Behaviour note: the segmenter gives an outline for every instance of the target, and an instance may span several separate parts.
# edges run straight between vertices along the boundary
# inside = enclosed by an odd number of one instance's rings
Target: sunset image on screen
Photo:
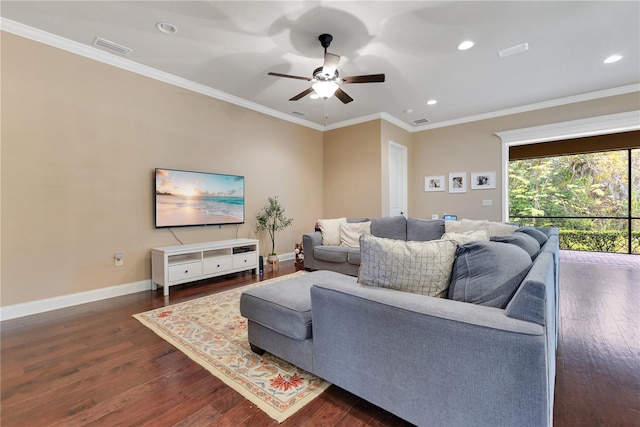
[[[244,223],[244,177],[240,176],[162,169],[156,169],[156,227],[164,227],[194,225],[227,224]]]

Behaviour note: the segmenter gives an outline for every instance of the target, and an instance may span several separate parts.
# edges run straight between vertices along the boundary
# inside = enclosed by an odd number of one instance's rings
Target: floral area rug
[[[240,295],[244,290],[293,277],[306,273],[302,271],[281,277],[134,315],[136,319],[242,395],[275,420],[281,422],[293,414],[322,393],[331,384],[266,352],[261,357],[251,351],[247,337],[247,320],[240,315],[239,308]]]

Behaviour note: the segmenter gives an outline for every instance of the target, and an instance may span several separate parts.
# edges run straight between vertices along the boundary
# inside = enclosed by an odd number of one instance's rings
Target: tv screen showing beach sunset
[[[239,224],[244,223],[244,176],[238,176],[166,169],[155,169],[156,183],[155,197],[156,227],[170,227],[204,225]]]

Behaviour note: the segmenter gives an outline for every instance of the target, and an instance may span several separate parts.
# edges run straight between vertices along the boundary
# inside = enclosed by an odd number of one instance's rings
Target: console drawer
[[[196,262],[177,264],[168,267],[168,276],[169,282],[174,282],[201,276],[202,274],[202,264],[201,260]]]
[[[218,257],[206,259],[204,260],[203,273],[205,275],[223,272],[232,268],[232,261],[230,256],[225,257]]]
[[[256,252],[249,252],[233,255],[233,260],[232,264],[234,269],[241,268],[246,268],[248,269],[257,267],[257,259]]]

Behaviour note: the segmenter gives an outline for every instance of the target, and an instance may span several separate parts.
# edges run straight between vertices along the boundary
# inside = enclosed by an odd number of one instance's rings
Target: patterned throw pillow
[[[321,231],[322,237],[322,245],[340,245],[340,225],[347,222],[346,218],[339,218],[335,219],[323,219],[317,220]]]
[[[457,246],[454,242],[450,241],[437,240],[424,242],[410,242],[381,238],[366,234],[360,237],[361,260],[358,283],[365,285],[381,287],[436,297],[446,297]]]

